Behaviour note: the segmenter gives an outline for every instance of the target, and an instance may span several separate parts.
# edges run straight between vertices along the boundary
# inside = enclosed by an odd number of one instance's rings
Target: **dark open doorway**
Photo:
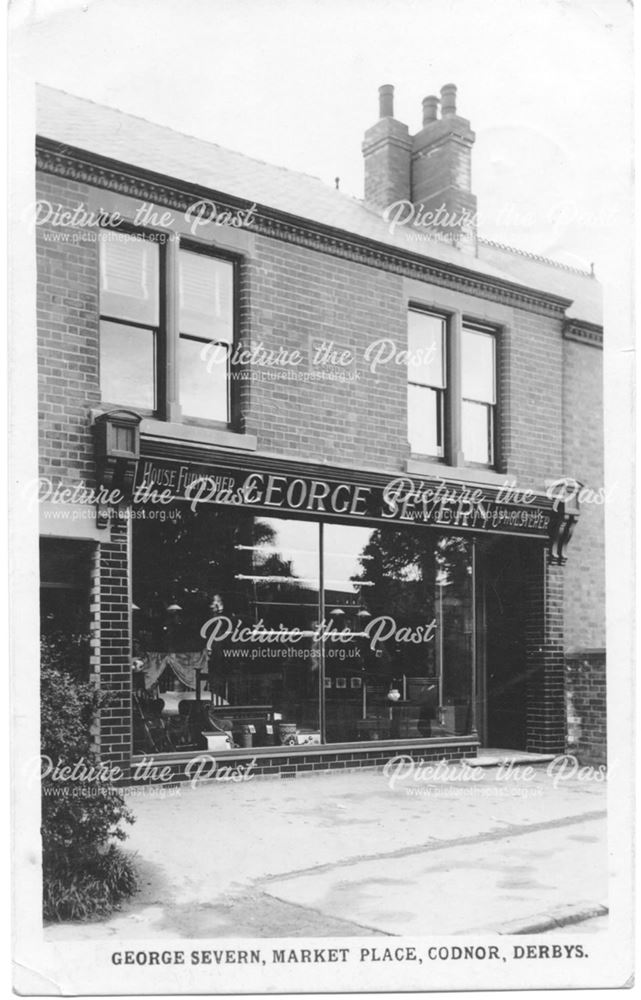
[[[526,745],[526,651],[525,636],[526,614],[526,589],[525,584],[526,562],[523,544],[517,539],[506,537],[491,540],[484,553],[483,594],[485,629],[484,740],[485,746],[525,751]]]

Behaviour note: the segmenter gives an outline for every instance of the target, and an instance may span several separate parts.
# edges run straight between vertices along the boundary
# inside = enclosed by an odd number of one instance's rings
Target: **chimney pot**
[[[456,97],[457,89],[455,84],[446,84],[441,89],[441,109],[443,117],[452,115],[456,115]]]
[[[432,95],[425,98],[422,103],[423,111],[423,125],[424,127],[437,120],[438,114],[438,98]]]
[[[388,117],[393,118],[394,114],[393,100],[394,96],[394,89],[393,85],[383,85],[379,87],[379,115],[380,119]]]

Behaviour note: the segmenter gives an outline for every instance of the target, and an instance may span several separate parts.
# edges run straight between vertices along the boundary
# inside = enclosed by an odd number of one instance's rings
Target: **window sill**
[[[154,419],[143,419],[140,426],[141,436],[197,443],[251,451],[257,451],[257,436],[236,432],[224,427],[216,427],[204,424],[167,422]]]
[[[434,478],[499,486],[503,486],[506,480],[506,476],[491,469],[474,465],[464,466],[449,466],[439,461],[432,461],[409,458],[406,463],[406,470],[409,474]]]
[[[230,448],[251,451],[257,451],[257,439],[255,435],[239,433],[231,430],[223,425],[177,422],[159,420],[151,415],[140,414],[144,417],[140,424],[140,433],[142,437],[202,444],[225,448]],[[92,422],[110,407],[102,409],[91,409],[90,414]]]

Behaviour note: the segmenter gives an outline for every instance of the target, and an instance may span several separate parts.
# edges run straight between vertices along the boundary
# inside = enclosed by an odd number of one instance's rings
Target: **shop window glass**
[[[234,687],[229,690],[234,701],[245,691],[250,698],[268,702],[277,713],[276,735],[284,742],[296,736],[311,742],[319,742],[320,647],[318,637],[319,615],[319,529],[316,523],[256,517],[252,527],[252,545],[239,547],[236,579],[241,589],[249,623],[256,626],[258,636],[244,647],[244,657],[234,663]]]
[[[137,753],[203,748],[251,747],[291,744],[335,743],[467,734],[473,728],[473,542],[423,529],[350,526],[261,517],[221,507],[192,512],[187,505],[177,505],[161,517],[133,519],[134,656],[134,745]]]
[[[205,731],[213,735],[213,746],[224,749],[226,740],[237,746],[268,746],[278,742],[319,741],[319,652],[314,630],[318,627],[319,528],[316,524],[261,518],[223,508],[193,511],[186,505],[176,505],[161,520],[142,517],[134,521],[133,542],[134,644],[134,750],[139,753],[198,748],[206,745]]]
[[[339,626],[336,638],[326,642],[325,669],[327,736],[329,742],[368,739],[400,739],[467,734],[473,727],[472,700],[474,667],[472,633],[473,562],[471,541],[455,536],[442,536],[432,532],[388,527],[372,529],[328,524],[324,529],[324,551],[326,616]]]

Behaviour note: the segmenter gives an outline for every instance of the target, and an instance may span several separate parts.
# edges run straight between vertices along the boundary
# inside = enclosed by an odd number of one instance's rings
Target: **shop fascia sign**
[[[278,471],[202,466],[175,461],[142,458],[139,464],[133,495],[134,504],[162,505],[184,500],[194,512],[210,504],[321,518],[342,518],[354,521],[375,521],[381,523],[407,523],[464,530],[505,532],[540,537],[548,537],[553,510],[535,494],[516,494],[513,488],[494,488],[400,475],[392,478],[376,477],[376,481],[360,482]]]

